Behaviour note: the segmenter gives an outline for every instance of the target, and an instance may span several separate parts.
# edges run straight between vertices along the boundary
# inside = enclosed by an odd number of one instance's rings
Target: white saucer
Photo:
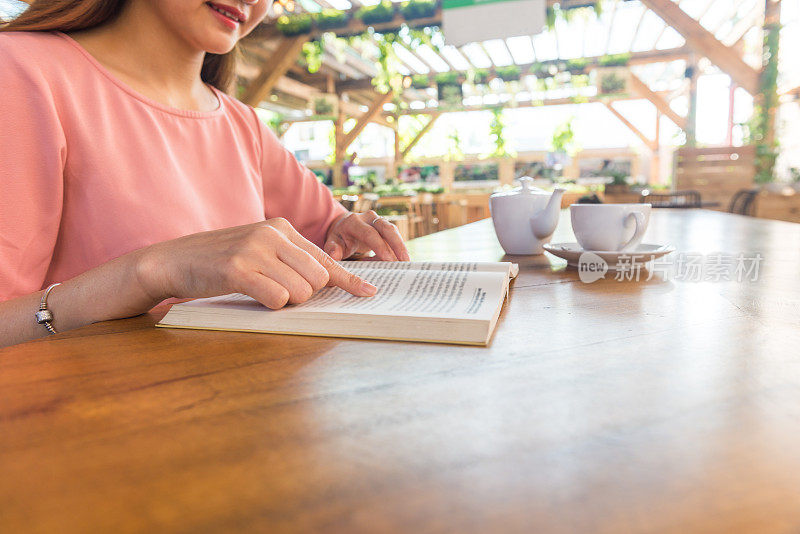
[[[546,244],[542,247],[552,254],[566,260],[570,266],[577,267],[581,255],[585,252],[591,252],[604,260],[610,269],[612,269],[621,262],[629,266],[633,264],[643,264],[670,253],[676,250],[673,245],[640,244],[634,249],[627,251],[586,251],[577,243],[558,243],[556,244]]]

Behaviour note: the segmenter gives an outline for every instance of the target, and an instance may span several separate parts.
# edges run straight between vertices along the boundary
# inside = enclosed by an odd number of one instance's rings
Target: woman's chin
[[[219,54],[225,54],[232,51],[237,42],[236,38],[230,35],[225,35],[223,36],[206,36],[201,43],[202,49],[208,53]]]

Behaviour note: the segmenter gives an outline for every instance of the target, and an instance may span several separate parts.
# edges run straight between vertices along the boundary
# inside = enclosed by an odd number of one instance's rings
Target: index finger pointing
[[[354,295],[366,297],[373,296],[377,292],[377,288],[373,285],[347,270],[324,253],[321,253],[326,256],[330,261],[330,267],[324,263],[320,262],[328,270],[330,277],[329,283],[345,290]]]
[[[296,232],[287,235],[292,242],[307,252],[329,272],[329,280],[328,285],[339,287],[354,295],[366,297],[373,296],[377,291],[376,287],[358,276],[348,271],[341,265],[334,260],[325,252]]]

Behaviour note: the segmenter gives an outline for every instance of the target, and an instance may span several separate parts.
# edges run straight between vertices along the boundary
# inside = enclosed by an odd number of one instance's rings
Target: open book
[[[174,305],[156,326],[165,327],[244,331],[323,336],[384,339],[482,345],[487,344],[495,327],[503,303],[508,293],[510,280],[518,274],[518,265],[509,263],[474,262],[399,262],[343,261],[342,266],[377,286],[378,292],[373,298],[356,297],[339,288],[325,287],[306,302],[276,310],[267,308],[248,296],[237,294],[195,300]]]

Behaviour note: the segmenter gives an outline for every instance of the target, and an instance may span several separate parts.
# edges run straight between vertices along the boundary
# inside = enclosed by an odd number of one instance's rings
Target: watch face
[[[41,310],[35,313],[38,324],[42,324],[46,322],[52,321],[53,317],[51,310]]]

